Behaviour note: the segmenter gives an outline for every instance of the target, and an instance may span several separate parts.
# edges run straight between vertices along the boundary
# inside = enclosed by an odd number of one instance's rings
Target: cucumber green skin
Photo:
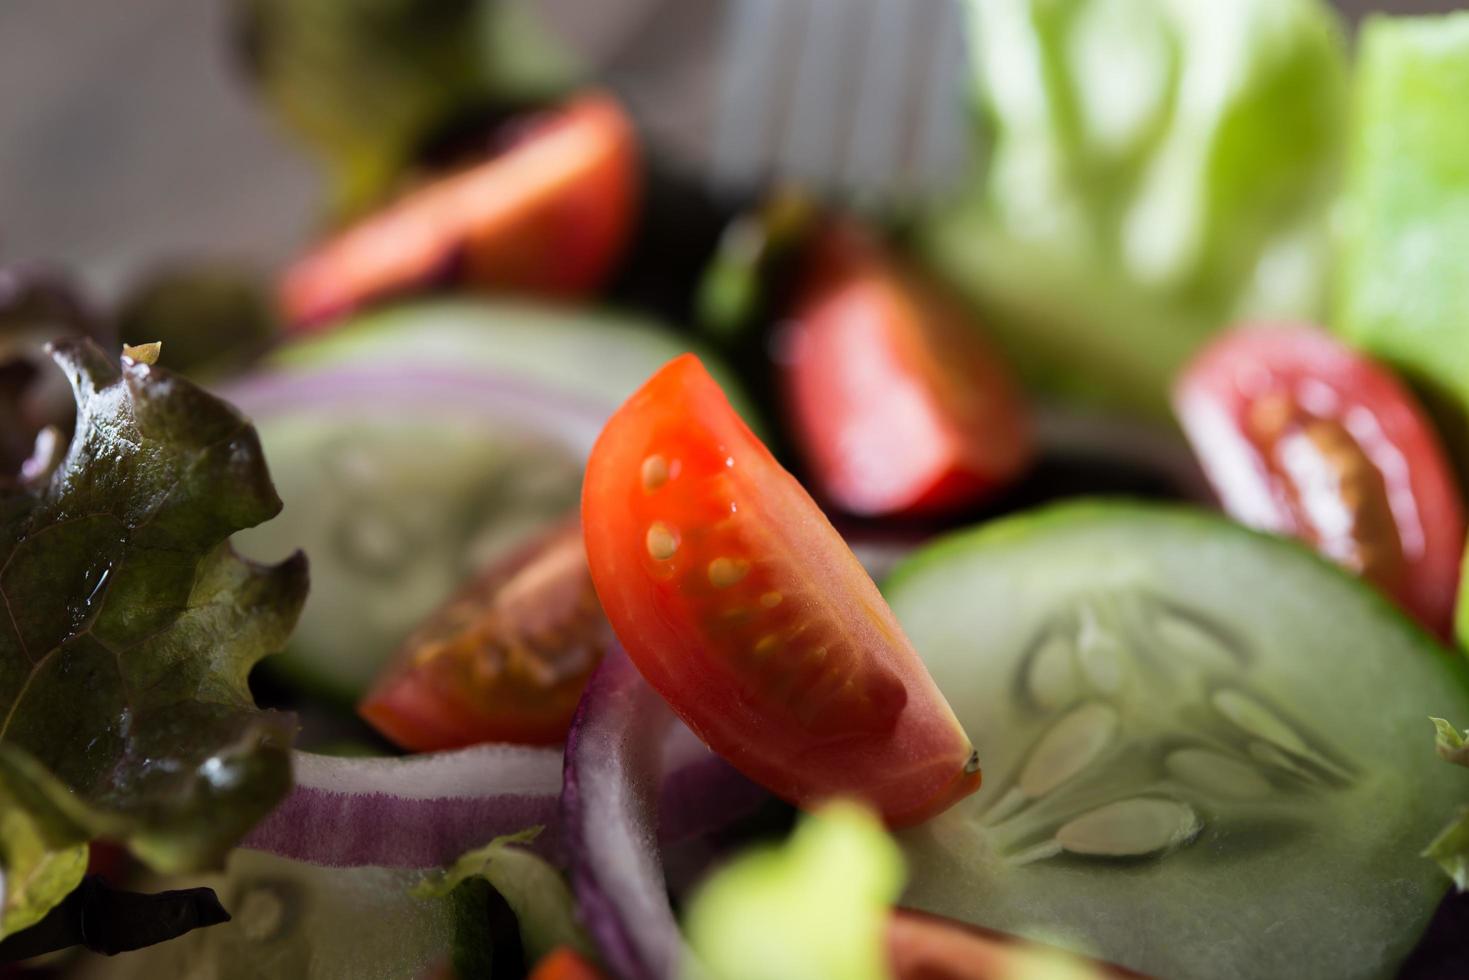
[[[549,389],[615,408],[667,361],[690,350],[698,355],[746,421],[759,432],[758,419],[733,376],[715,356],[689,339],[642,318],[579,307],[562,307],[525,301],[487,300],[464,297],[421,300],[380,308],[355,318],[323,335],[284,345],[269,359],[272,367],[288,370],[313,370],[341,366],[386,363],[466,370],[485,369],[545,385]]]
[[[231,853],[225,872],[157,883],[159,888],[211,887],[231,914],[230,922],[186,934],[181,938],[115,958],[91,957],[75,975],[81,980],[274,980],[281,978],[353,978],[357,980],[399,980],[435,976],[437,967],[449,964],[455,947],[454,903],[449,898],[416,898],[409,891],[424,878],[419,870],[375,868],[324,868],[242,848]]]
[[[950,536],[916,554],[894,572],[884,591],[980,753],[986,781],[978,794],[901,838],[913,875],[904,904],[1085,951],[1156,977],[1389,977],[1413,946],[1448,882],[1420,852],[1469,796],[1469,772],[1437,759],[1428,715],[1469,719],[1469,668],[1371,590],[1305,549],[1192,510],[1118,502],[1081,502],[1059,506]],[[1125,795],[1157,793],[1193,804],[1204,822],[1198,837],[1171,853],[1125,860],[1065,855],[1008,866],[978,817],[1011,785],[1030,748],[1058,715],[1023,701],[1019,658],[1044,620],[1069,596],[1100,590],[1146,590],[1221,623],[1253,651],[1247,666],[1224,678],[1281,710],[1322,754],[1355,768],[1348,784],[1304,793],[1270,795],[1271,811],[1207,798],[1176,782],[1162,791],[1148,754],[1101,756],[1077,780],[1088,808]],[[1179,716],[1198,726],[1180,735],[1237,734],[1201,700],[1189,698]],[[1122,713],[1124,732],[1167,717],[1166,697]],[[1143,770],[1154,783],[1140,791],[1135,781]]]

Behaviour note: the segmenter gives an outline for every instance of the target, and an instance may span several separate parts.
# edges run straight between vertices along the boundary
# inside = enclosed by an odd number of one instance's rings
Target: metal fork
[[[912,197],[948,186],[963,173],[969,146],[965,100],[967,56],[959,0],[734,0],[728,8],[720,51],[720,81],[712,139],[711,178],[721,187],[738,188],[773,181],[789,181],[833,194],[864,197]]]
[[[684,160],[724,193],[745,194],[772,183],[794,183],[821,194],[866,202],[910,199],[946,188],[963,175],[972,147],[972,126],[965,100],[969,77],[960,0],[668,0],[644,5],[624,44],[601,64],[603,76],[627,100],[659,151]]]

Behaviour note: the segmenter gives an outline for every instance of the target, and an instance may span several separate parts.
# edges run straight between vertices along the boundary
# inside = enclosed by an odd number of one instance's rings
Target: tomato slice
[[[568,947],[561,947],[544,957],[536,966],[529,980],[603,980],[603,974],[580,955]]]
[[[1304,326],[1266,326],[1233,330],[1206,348],[1189,367],[1175,388],[1175,410],[1225,509],[1241,523],[1305,540],[1323,554],[1377,585],[1433,632],[1448,637],[1465,537],[1464,507],[1442,444],[1415,398],[1389,371],[1320,330]]]
[[[1025,470],[1033,456],[1031,425],[1019,386],[960,306],[901,263],[853,224],[832,223],[811,244],[783,352],[783,382],[798,441],[818,492],[849,513],[868,515],[950,512],[975,505],[1013,481]]]
[[[592,577],[607,616],[639,670],[697,735],[747,775],[789,801],[804,805],[838,795],[865,797],[895,825],[919,822],[979,787],[978,759],[961,727],[871,580],[813,501],[742,422],[696,357],[686,354],[665,366],[616,412],[594,446],[585,476],[582,513]]]
[[[1012,980],[1019,977],[1046,977],[1073,980],[1098,980],[1141,976],[1123,968],[1088,960],[1067,952],[937,916],[897,909],[889,920],[886,939],[892,975],[897,980]]]
[[[630,234],[638,192],[638,154],[632,124],[615,100],[603,94],[588,94],[550,114],[526,122],[508,149],[478,165],[409,193],[380,212],[354,224],[296,263],[284,276],[279,299],[287,321],[298,329],[318,328],[351,309],[453,275],[473,287],[571,298],[592,292],[606,279]]]
[[[563,741],[583,688],[613,637],[591,585],[579,524],[572,523],[536,540],[470,582],[411,635],[358,708],[361,716],[397,745],[413,751],[433,751],[489,742],[552,744]]]

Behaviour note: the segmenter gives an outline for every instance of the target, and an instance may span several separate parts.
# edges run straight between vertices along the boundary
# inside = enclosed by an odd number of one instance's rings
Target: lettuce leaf
[[[257,565],[235,555],[227,538],[276,514],[280,508],[253,429],[231,407],[159,367],[108,356],[88,340],[55,344],[54,357],[69,379],[76,402],[76,435],[49,474],[0,494],[0,540],[7,542],[0,568],[0,875],[5,933],[35,919],[74,886],[85,841],[101,837],[125,842],[139,858],[164,873],[211,866],[289,790],[293,717],[255,708],[246,677],[258,659],[280,648],[297,618],[307,587],[305,559],[299,554],[276,566]]]
[[[963,207],[946,207],[923,231],[924,246],[938,267],[978,301],[993,329],[1034,383],[1147,411],[1163,412],[1170,377],[1203,338],[1232,319],[1257,315],[1314,317],[1325,297],[1326,211],[1336,187],[1344,139],[1346,75],[1343,35],[1329,7],[1318,0],[1241,0],[1225,4],[1180,0],[968,0],[982,129],[989,142],[984,171]]]
[[[856,804],[836,803],[804,818],[786,844],[748,852],[717,873],[694,896],[683,924],[694,959],[688,975],[724,980],[806,980],[817,976],[831,980],[882,980],[890,975],[884,937],[888,915],[906,877],[902,854],[875,815]]]
[[[593,951],[590,941],[575,918],[575,903],[566,881],[552,865],[522,846],[533,842],[543,828],[535,827],[521,832],[496,838],[484,847],[465,854],[448,869],[430,875],[411,892],[415,898],[446,897],[462,884],[475,879],[483,879],[504,898],[516,915],[527,962],[533,964],[559,947],[569,947],[590,957]]]
[[[1469,806],[1466,806],[1425,850],[1423,856],[1435,860],[1451,878],[1459,891],[1469,890]],[[1462,733],[1448,721],[1437,717],[1431,717],[1436,731],[1436,750],[1445,761],[1469,767],[1469,732]]]

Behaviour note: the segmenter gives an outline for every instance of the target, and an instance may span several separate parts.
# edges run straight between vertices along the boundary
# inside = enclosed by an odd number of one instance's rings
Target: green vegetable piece
[[[1436,745],[1439,755],[1447,761],[1461,765],[1469,766],[1469,744],[1453,725],[1444,719],[1435,717],[1430,719],[1436,727]]]
[[[1436,861],[1453,882],[1459,892],[1469,890],[1469,807],[1465,807],[1422,854]]]
[[[1469,651],[1469,547],[1467,547],[1461,572],[1459,597],[1456,612],[1456,629],[1459,645]]]
[[[0,938],[28,928],[45,917],[46,912],[80,883],[88,863],[88,846],[84,843],[55,847],[48,838],[45,822],[37,819],[25,809],[0,784]]]
[[[985,172],[965,207],[944,206],[923,236],[933,261],[990,314],[987,323],[1034,382],[1152,412],[1164,412],[1167,382],[1204,336],[1233,319],[1256,314],[1316,316],[1324,298],[1325,210],[1336,187],[1346,100],[1343,36],[1329,7],[1319,0],[1240,0],[1228,3],[1186,3],[1173,0],[969,0],[983,136],[990,140]]]
[[[7,922],[30,920],[60,899],[76,878],[67,850],[98,836],[126,842],[139,857],[162,872],[212,865],[289,790],[292,717],[255,708],[245,680],[253,663],[282,646],[298,615],[307,588],[305,560],[299,554],[274,567],[245,562],[227,544],[229,534],[272,517],[280,508],[252,428],[232,408],[163,369],[106,355],[91,342],[64,342],[53,353],[71,381],[77,404],[77,429],[71,447],[46,482],[0,495],[5,551],[0,577],[6,615],[0,622],[0,781]]]
[[[1390,362],[1424,390],[1464,475],[1469,464],[1469,265],[1469,124],[1464,113],[1469,83],[1469,11],[1445,17],[1399,18],[1374,17],[1366,22],[1360,35],[1356,95],[1356,124],[1348,166],[1342,258],[1337,283],[1335,326],[1350,340]]]
[[[832,980],[883,980],[889,976],[884,931],[890,908],[904,882],[904,862],[896,846],[874,814],[854,804],[836,803],[804,818],[787,843],[746,853],[699,888],[685,918],[685,930],[695,963],[688,974],[722,980],[806,980],[816,976]]]
[[[517,916],[527,962],[534,963],[560,946],[568,946],[587,956],[594,956],[592,945],[575,918],[575,902],[565,880],[557,870],[543,859],[520,846],[532,843],[543,828],[535,827],[515,834],[497,837],[484,847],[465,854],[446,870],[430,874],[411,891],[416,898],[446,897],[467,880],[482,879],[503,896]]]

